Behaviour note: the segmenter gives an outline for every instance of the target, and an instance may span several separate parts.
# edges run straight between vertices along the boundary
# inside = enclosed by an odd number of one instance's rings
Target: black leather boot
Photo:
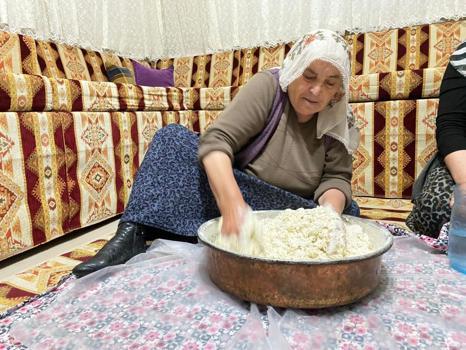
[[[124,263],[134,256],[140,253],[145,252],[146,248],[146,238],[144,232],[145,226],[129,222],[124,222],[119,225],[116,234],[95,256],[86,262],[81,263],[75,267],[72,271],[77,277],[82,277],[105,267]]]

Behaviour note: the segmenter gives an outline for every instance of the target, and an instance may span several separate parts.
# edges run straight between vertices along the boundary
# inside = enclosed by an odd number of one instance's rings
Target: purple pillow
[[[159,70],[157,69],[149,68],[141,64],[134,60],[131,60],[133,64],[135,76],[135,81],[137,85],[149,86],[160,87],[170,87],[174,86],[174,70],[173,66],[167,69],[163,69]]]

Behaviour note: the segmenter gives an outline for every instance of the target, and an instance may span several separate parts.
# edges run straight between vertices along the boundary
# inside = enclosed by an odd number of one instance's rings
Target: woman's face
[[[337,68],[330,63],[322,60],[314,60],[305,70],[302,75],[289,84],[288,89],[288,95],[291,103],[297,115],[298,122],[303,123],[307,122],[317,113],[325,109],[331,101],[337,102],[343,96],[342,89],[342,78]]]

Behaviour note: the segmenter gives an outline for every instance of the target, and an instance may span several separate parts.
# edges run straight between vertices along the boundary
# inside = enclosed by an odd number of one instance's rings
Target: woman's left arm
[[[314,199],[320,205],[331,205],[335,211],[341,214],[346,207],[350,205],[352,197],[351,190],[352,164],[352,156],[347,151],[343,144],[333,139],[328,146],[326,152],[324,168],[320,183],[315,192]]]
[[[450,62],[445,72],[440,90],[438,113],[436,120],[436,139],[439,152],[442,157],[456,184],[466,183],[466,78],[457,71]]]

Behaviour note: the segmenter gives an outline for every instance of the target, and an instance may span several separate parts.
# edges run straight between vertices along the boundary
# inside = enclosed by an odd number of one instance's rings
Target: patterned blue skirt
[[[138,171],[126,209],[120,221],[138,223],[180,235],[187,236],[197,236],[197,230],[201,224],[220,215],[219,211],[209,185],[206,173],[200,166],[197,157],[199,136],[182,126],[175,124],[171,124],[156,133]],[[253,210],[261,210],[309,208],[317,207],[313,200],[306,199],[269,184],[255,177],[234,168],[234,175],[245,200]],[[355,201],[345,210],[346,214],[359,216],[359,209]]]

